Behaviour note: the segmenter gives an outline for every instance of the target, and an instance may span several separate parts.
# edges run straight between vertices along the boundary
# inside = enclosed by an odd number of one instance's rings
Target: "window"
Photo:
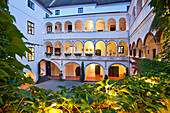
[[[50,16],[46,13],[45,16],[47,18]]]
[[[47,33],[52,33],[52,26],[47,26]]]
[[[124,46],[119,46],[118,49],[118,53],[124,53]]]
[[[78,8],[78,13],[83,13],[83,8]]]
[[[34,3],[30,0],[28,0],[28,8],[29,6],[32,10],[36,9],[34,7]]]
[[[28,61],[34,61],[34,48],[33,47],[29,47],[29,49],[32,53],[33,54],[28,53]]]
[[[29,21],[28,21],[27,25],[28,23],[28,34],[32,34],[33,36],[34,32],[34,23],[33,23]]]
[[[55,10],[55,15],[60,15],[60,10]]]

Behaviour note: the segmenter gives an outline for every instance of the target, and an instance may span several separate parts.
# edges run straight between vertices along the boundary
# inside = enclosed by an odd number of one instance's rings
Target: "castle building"
[[[42,76],[49,76],[57,78],[61,70],[63,74],[63,79],[77,80],[80,77],[81,63],[84,62],[85,80],[98,80],[103,79],[107,74],[110,79],[117,80],[124,77],[128,69],[131,75],[138,73],[135,63],[136,59],[145,58],[153,59],[162,49],[162,44],[163,40],[161,38],[155,42],[154,37],[155,32],[150,32],[149,30],[154,17],[153,8],[149,7],[150,0],[63,0],[9,0],[9,5],[10,13],[16,17],[16,25],[18,28],[25,36],[28,40],[23,41],[32,43],[31,45],[27,44],[26,46],[32,51],[32,55],[27,53],[27,58],[17,58],[24,64],[28,64],[32,69],[31,71],[25,69],[26,76],[31,76],[35,82]]]

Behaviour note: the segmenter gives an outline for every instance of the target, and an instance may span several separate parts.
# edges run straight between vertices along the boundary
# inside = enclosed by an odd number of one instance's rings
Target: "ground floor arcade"
[[[119,62],[95,61],[96,62],[90,61],[84,61],[83,60],[84,64],[85,80],[88,81],[98,81],[102,79],[104,79],[105,75],[108,75],[108,78],[111,79],[117,80],[125,77],[126,69],[128,67],[128,63],[127,61]],[[79,78],[81,74],[82,61],[52,61],[44,60],[44,59],[39,62],[39,76],[48,76],[52,78],[53,79],[59,79],[59,74],[62,70],[63,77],[61,78],[68,80],[79,80]]]

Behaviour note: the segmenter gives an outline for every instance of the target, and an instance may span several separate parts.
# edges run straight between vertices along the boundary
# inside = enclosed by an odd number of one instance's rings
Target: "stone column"
[[[105,45],[105,55],[107,58],[107,42]]]
[[[72,32],[76,31],[75,30],[75,25],[73,21],[72,23]]]
[[[97,44],[94,44],[94,54],[93,52],[94,55],[92,56],[95,56],[95,45]]]
[[[105,31],[108,31],[108,23],[109,22],[105,21]]]
[[[143,58],[147,57],[146,56],[146,47],[145,46],[141,47],[143,48]]]
[[[62,32],[65,33],[65,23],[63,21],[62,26]]]
[[[94,27],[93,31],[96,32],[96,22],[92,22],[94,23]]]
[[[61,70],[63,75],[62,78],[62,79],[66,79],[65,72],[65,70],[64,65]]]
[[[52,33],[55,33],[55,23],[53,23],[52,26]]]
[[[119,31],[119,19],[117,19],[116,22],[116,31]]]
[[[156,54],[159,56],[158,54],[160,53],[160,44],[156,43],[157,47]]]
[[[117,58],[119,56],[118,47],[120,46],[117,46]]]
[[[62,45],[62,54],[64,57],[64,45]]]
[[[85,32],[85,22],[83,22],[82,25],[82,32]]]
[[[136,48],[136,56],[134,57],[139,57],[138,52],[138,48]]]

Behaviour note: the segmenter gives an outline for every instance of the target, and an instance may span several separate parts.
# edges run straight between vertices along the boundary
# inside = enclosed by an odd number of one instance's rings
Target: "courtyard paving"
[[[90,84],[95,83],[97,82],[83,82],[72,80],[65,80],[61,81],[61,80],[52,79],[47,81],[37,84],[34,85],[40,88],[43,88],[49,90],[47,89],[52,89],[54,91],[59,91],[62,89],[58,88],[57,87],[57,86],[62,85],[62,86],[66,86],[67,88],[71,88],[73,86],[80,86],[85,83],[92,83]]]

